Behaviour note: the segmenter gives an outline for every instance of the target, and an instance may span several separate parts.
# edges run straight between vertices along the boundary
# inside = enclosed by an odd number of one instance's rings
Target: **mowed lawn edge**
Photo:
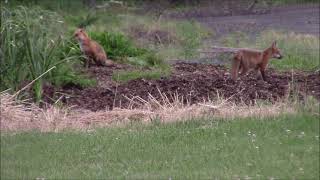
[[[198,119],[166,124],[156,123],[149,125],[144,125],[137,123],[122,128],[118,127],[92,130],[85,132],[68,131],[56,133],[48,133],[32,132],[1,135],[1,179],[33,179],[37,178],[60,179],[116,178],[139,179],[180,178],[203,179],[216,177],[221,178],[244,178],[249,177],[253,178],[310,179],[317,179],[319,175],[319,117],[303,113],[296,115],[284,115],[274,118],[266,118],[262,119],[252,118],[229,120],[205,119]]]

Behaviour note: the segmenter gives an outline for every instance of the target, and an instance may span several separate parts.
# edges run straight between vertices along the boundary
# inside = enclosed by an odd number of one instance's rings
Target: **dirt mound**
[[[171,76],[166,78],[162,78],[157,80],[148,80],[142,79],[134,80],[121,84],[117,84],[111,80],[112,70],[128,69],[130,67],[118,66],[108,70],[103,67],[95,67],[89,70],[89,74],[93,75],[97,74],[98,86],[94,87],[82,89],[81,88],[69,86],[59,91],[59,93],[68,94],[63,100],[64,103],[87,109],[94,111],[108,109],[112,109],[115,107],[129,108],[134,108],[140,105],[137,101],[134,102],[131,100],[137,97],[147,100],[150,95],[161,102],[165,95],[172,102],[177,95],[183,98],[183,102],[192,104],[223,97],[235,102],[244,102],[249,104],[254,103],[258,100],[266,100],[273,102],[292,94],[292,92],[297,93],[299,97],[303,98],[305,94],[314,96],[320,100],[320,77],[319,73],[294,72],[277,72],[273,70],[268,70],[267,74],[268,78],[267,82],[257,79],[253,73],[246,76],[235,82],[230,79],[230,75],[228,71],[225,67],[212,65],[184,63],[178,63],[173,66],[173,72]]]

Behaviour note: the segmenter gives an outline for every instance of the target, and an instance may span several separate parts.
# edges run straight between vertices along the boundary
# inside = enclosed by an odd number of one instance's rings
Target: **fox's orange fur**
[[[87,66],[88,67],[91,63],[93,61],[96,63],[94,64],[105,66],[111,65],[113,64],[112,61],[107,59],[107,56],[103,48],[96,42],[90,39],[86,32],[81,28],[80,28],[75,31],[74,36],[79,42],[81,51],[83,52],[86,57],[85,66]]]
[[[233,59],[231,74],[233,80],[237,80],[238,74],[241,70],[240,76],[245,74],[250,70],[254,69],[256,71],[260,71],[262,77],[265,82],[266,78],[265,71],[269,62],[270,58],[274,58],[281,59],[282,57],[280,51],[276,46],[276,42],[273,42],[271,46],[263,51],[250,49],[240,49],[235,55]]]

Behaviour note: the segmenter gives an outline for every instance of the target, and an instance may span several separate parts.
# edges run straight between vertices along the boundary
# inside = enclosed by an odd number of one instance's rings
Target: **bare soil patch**
[[[268,81],[258,80],[253,72],[235,82],[230,79],[229,70],[222,66],[203,64],[179,62],[173,65],[173,71],[171,75],[157,80],[150,80],[142,79],[132,80],[126,83],[119,84],[111,80],[112,71],[131,69],[134,67],[123,65],[118,65],[112,68],[100,67],[95,67],[88,70],[88,73],[97,78],[98,86],[83,89],[78,87],[72,86],[65,87],[53,93],[47,93],[46,96],[51,96],[52,99],[57,99],[56,94],[66,94],[62,100],[67,105],[94,111],[117,108],[137,108],[143,104],[135,101],[138,97],[147,100],[151,97],[161,102],[165,97],[170,101],[174,101],[177,95],[182,98],[182,102],[190,105],[220,98],[228,99],[229,101],[237,103],[255,104],[256,101],[263,100],[274,102],[292,95],[302,98],[309,94],[320,100],[320,75],[316,72],[300,72],[296,71],[288,72],[280,72],[270,69],[267,71]]]

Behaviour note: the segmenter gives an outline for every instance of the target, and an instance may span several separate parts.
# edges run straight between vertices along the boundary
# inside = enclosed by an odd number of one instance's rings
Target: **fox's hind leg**
[[[232,63],[231,75],[233,80],[235,81],[237,80],[240,67],[241,61],[241,57],[238,55],[237,55],[233,58]]]
[[[260,68],[261,75],[263,80],[266,81],[267,81],[267,79],[265,74],[265,70],[261,69]]]
[[[240,76],[246,75],[248,71],[248,69],[246,65],[245,65],[243,61],[241,61],[240,67],[241,69]]]

